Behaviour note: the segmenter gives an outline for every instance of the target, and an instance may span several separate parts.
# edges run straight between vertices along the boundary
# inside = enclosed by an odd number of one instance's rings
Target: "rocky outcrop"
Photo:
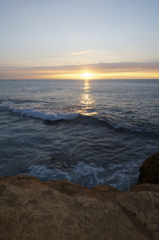
[[[140,173],[138,181],[138,184],[148,183],[159,184],[159,152],[157,152],[157,153],[147,158],[146,159],[143,163],[143,164],[140,169]]]
[[[20,175],[15,177],[0,177],[0,240],[21,240],[25,239],[34,240],[83,240],[140,240],[159,239],[159,185],[145,184],[131,187],[129,192],[121,192],[109,186],[97,186],[91,189],[88,189],[67,181],[52,181],[42,182],[37,178],[24,175]]]

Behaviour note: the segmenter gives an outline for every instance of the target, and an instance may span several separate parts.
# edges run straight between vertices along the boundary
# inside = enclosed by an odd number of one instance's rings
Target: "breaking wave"
[[[116,116],[106,115],[101,117],[99,113],[95,116],[91,116],[91,115],[75,111],[70,112],[60,111],[52,110],[54,111],[48,110],[34,109],[26,107],[19,107],[11,106],[11,102],[7,102],[3,104],[0,104],[0,107],[8,108],[8,110],[12,112],[23,116],[36,118],[41,119],[45,121],[49,121],[53,122],[61,120],[72,120],[76,119],[80,116],[85,118],[87,122],[89,119],[89,123],[99,124],[100,126],[104,126],[112,128],[115,130],[122,131],[124,130],[134,132],[141,132],[156,134],[156,129],[152,124],[152,128],[149,123],[147,126],[145,122],[139,121],[138,123],[131,121],[127,121],[127,122],[120,118],[114,117]],[[158,137],[158,132],[157,135]]]
[[[7,105],[9,104],[0,104],[0,106],[4,107],[8,107],[10,111],[14,112],[12,113],[17,113],[21,115],[23,115],[29,117],[38,118],[44,120],[52,121],[65,120],[72,120],[77,118],[80,114],[75,112],[63,113],[49,111],[43,110],[39,110],[26,108],[18,107],[11,107]]]

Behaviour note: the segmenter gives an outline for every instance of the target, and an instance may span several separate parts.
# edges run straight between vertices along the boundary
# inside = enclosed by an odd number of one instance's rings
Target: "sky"
[[[56,0],[0,0],[0,79],[84,79],[86,75],[83,75],[87,72],[90,79],[155,79],[159,79],[159,0]]]

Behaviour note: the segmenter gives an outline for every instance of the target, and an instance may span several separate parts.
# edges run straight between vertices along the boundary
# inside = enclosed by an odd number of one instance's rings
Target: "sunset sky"
[[[0,79],[85,79],[84,73],[89,72],[89,79],[144,79],[159,78],[159,0],[56,0],[0,0]]]

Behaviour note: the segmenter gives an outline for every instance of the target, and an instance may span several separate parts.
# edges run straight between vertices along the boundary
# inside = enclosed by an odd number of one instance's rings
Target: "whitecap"
[[[77,118],[80,114],[76,112],[67,112],[69,113],[60,112],[46,111],[44,110],[34,109],[19,107],[15,107],[9,106],[9,103],[1,104],[1,106],[5,107],[9,107],[9,110],[15,113],[17,113],[21,115],[29,117],[38,118],[44,120],[54,121],[61,120],[72,120]]]

